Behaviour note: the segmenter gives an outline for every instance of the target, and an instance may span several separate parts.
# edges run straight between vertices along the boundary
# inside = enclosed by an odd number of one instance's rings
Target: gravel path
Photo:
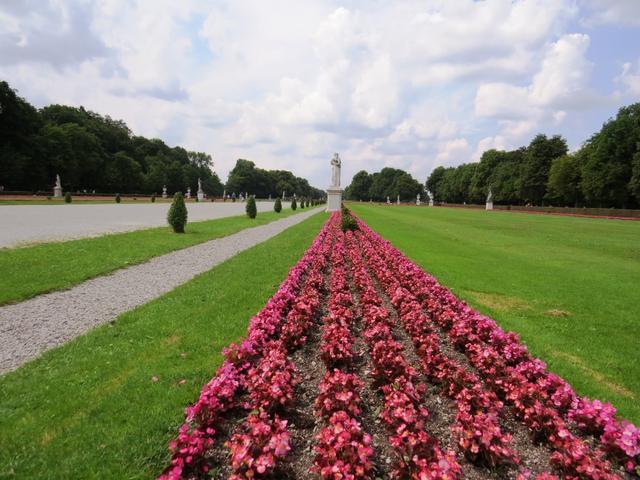
[[[123,313],[148,302],[162,295],[242,251],[271,238],[289,227],[299,223],[322,209],[316,208],[264,225],[247,229],[231,235],[154,258],[146,263],[119,270],[111,274],[92,279],[68,290],[45,294],[17,304],[0,307],[0,374],[14,369],[45,351],[69,341],[96,326],[111,320]]]
[[[0,247],[12,247],[37,242],[58,241],[140,229],[166,225],[166,216],[171,203],[148,203],[141,204],[89,204],[49,205],[0,205],[0,243]],[[190,222],[245,214],[245,204],[238,202],[210,202],[194,203],[188,202],[187,207]],[[273,211],[273,201],[257,201],[257,211]],[[282,208],[289,208],[289,202],[284,202]]]

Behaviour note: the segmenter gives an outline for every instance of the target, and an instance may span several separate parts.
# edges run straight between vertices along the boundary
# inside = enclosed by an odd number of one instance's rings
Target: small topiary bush
[[[119,193],[117,193],[115,197],[115,202],[119,204],[120,202],[121,204],[121,198]]]
[[[247,200],[246,207],[245,206],[247,216],[252,219],[256,218],[257,212],[257,211],[255,199],[253,196],[249,196]]]
[[[303,209],[305,208],[305,203],[304,199],[300,201],[300,208]]]
[[[297,208],[297,203],[295,198],[293,198],[291,203],[291,207],[294,212]]]
[[[152,193],[151,199],[151,203],[155,203],[156,199],[156,197],[155,192],[153,195]]]
[[[355,218],[351,215],[350,210],[343,205],[341,209],[341,227],[343,232],[350,230],[354,231],[359,229]]]
[[[70,192],[66,192],[64,198],[64,202],[67,203],[71,203],[72,201],[72,197]]]
[[[278,198],[280,197],[276,198],[274,205],[274,210],[276,213],[280,213],[282,209],[282,204],[280,198]]]
[[[174,196],[172,204],[168,212],[167,220],[175,233],[184,233],[187,220],[188,214],[183,195],[181,192],[176,192]]]

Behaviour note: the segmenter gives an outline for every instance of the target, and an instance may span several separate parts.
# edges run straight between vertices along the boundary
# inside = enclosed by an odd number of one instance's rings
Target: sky
[[[223,182],[238,157],[252,160],[261,168],[290,170],[322,189],[330,183],[330,160],[334,152],[341,153],[343,186],[359,170],[377,171],[386,166],[405,169],[423,183],[436,165],[451,166],[478,160],[487,148],[510,149],[526,145],[537,133],[564,135],[573,151],[623,106],[640,101],[640,0],[499,0],[345,1],[77,0],[0,0],[0,79],[5,80],[33,105],[40,107],[54,103],[80,106],[125,121],[135,134],[164,139],[167,144],[209,153]]]

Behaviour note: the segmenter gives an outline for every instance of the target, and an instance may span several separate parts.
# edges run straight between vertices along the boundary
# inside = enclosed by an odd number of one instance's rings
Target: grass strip
[[[235,233],[250,227],[262,225],[293,214],[294,210],[286,209],[279,214],[272,212],[262,212],[253,220],[243,215],[189,223],[184,234],[174,234],[168,226],[69,241],[45,243],[26,247],[0,250],[0,305],[20,301],[47,292],[69,288],[88,279],[125,267],[144,262],[156,256]]]
[[[158,299],[121,316],[112,324],[104,325],[0,378],[0,478],[48,478],[53,479],[84,478],[152,478],[158,474],[169,462],[167,444],[184,418],[184,407],[197,399],[200,389],[214,374],[221,361],[221,348],[244,336],[250,317],[260,310],[316,236],[327,215],[317,214],[271,239],[243,252]]]
[[[483,313],[493,318],[504,328],[519,333],[534,355],[548,363],[550,369],[569,381],[579,394],[612,402],[623,417],[640,425],[640,318],[637,313],[640,300],[640,223],[622,221],[443,208],[382,206],[352,203],[350,207],[370,226],[455,293]]]

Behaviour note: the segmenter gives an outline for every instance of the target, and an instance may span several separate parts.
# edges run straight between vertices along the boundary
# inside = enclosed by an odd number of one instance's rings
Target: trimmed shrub
[[[151,202],[154,203],[155,203],[156,199],[156,197],[155,192],[151,197]]]
[[[64,202],[67,203],[71,203],[72,201],[72,197],[70,192],[66,192],[64,198]]]
[[[115,202],[119,204],[120,202],[121,204],[121,198],[119,193],[117,193],[115,197]]]
[[[174,196],[172,204],[168,212],[167,220],[175,233],[184,233],[185,226],[187,222],[188,214],[183,195],[181,192],[176,192]]]
[[[305,208],[305,202],[303,198],[300,202],[300,208],[303,209]]]
[[[253,196],[249,196],[247,200],[246,207],[245,206],[246,213],[249,218],[253,219],[257,216],[257,211],[255,199]]]
[[[341,227],[343,232],[350,230],[354,231],[359,229],[358,225],[355,219],[351,214],[349,209],[343,205],[341,209]]]
[[[291,203],[291,207],[294,212],[297,208],[297,203],[295,198],[293,198]]]
[[[280,213],[282,209],[282,205],[281,201],[279,197],[277,197],[274,204],[274,210],[276,213]]]

